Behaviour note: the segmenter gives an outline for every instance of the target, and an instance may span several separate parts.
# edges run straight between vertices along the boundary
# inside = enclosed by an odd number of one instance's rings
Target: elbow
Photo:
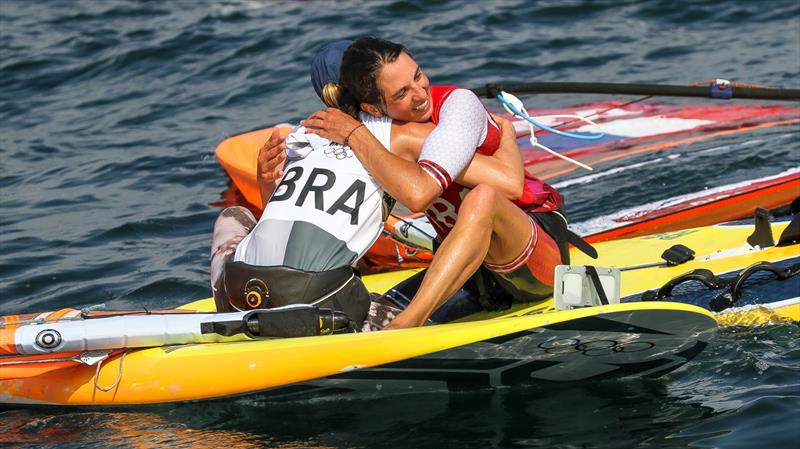
[[[408,209],[415,213],[425,212],[431,205],[442,193],[442,188],[430,177],[426,174],[421,174],[417,181],[412,183],[408,188],[404,190],[402,197],[405,201],[400,200]]]
[[[511,190],[509,199],[513,201],[519,200],[523,196],[524,190],[524,178],[523,178],[513,186],[512,190]]]
[[[405,201],[401,201],[411,212],[416,213],[425,212],[431,205],[439,195],[441,193],[438,188],[434,191],[430,191],[425,188],[420,189],[413,189],[408,191],[404,197]]]
[[[507,198],[512,201],[515,201],[519,199],[523,196],[525,179],[524,174],[519,176],[515,176],[510,179],[507,186],[505,190]]]
[[[421,213],[426,211],[429,207],[433,201],[433,198],[429,199],[423,196],[419,195],[413,195],[404,202],[402,203],[413,213]]]

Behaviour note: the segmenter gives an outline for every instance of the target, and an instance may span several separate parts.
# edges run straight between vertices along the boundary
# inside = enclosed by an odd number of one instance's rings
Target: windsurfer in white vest
[[[233,207],[223,210],[215,224],[211,260],[211,282],[218,311],[244,310],[275,307],[295,303],[308,303],[344,311],[358,324],[364,320],[370,307],[369,295],[352,268],[380,234],[389,208],[383,200],[383,191],[354,155],[346,137],[339,143],[320,137],[299,126],[283,142],[274,134],[259,152],[258,175],[262,198],[268,199],[259,222],[245,207]],[[425,139],[434,127],[432,123],[395,123],[388,117],[376,117],[362,112],[359,124],[378,140],[383,151],[391,151],[410,157],[418,155]],[[323,47],[312,63],[312,83],[323,101],[332,97],[331,92],[339,78],[339,63],[349,41],[340,41]],[[501,147],[511,149],[499,155],[476,157],[466,173],[478,180],[487,172],[502,170],[508,155],[517,152],[513,128],[505,121]],[[522,182],[521,178],[504,178],[499,188]],[[378,329],[384,320],[378,317]]]
[[[425,74],[402,45],[375,38],[362,38],[350,45],[345,52],[341,69],[341,85],[354,102],[341,97],[340,107],[317,112],[301,123],[311,133],[339,142],[346,141],[370,173],[386,191],[413,211],[425,211],[443,241],[410,305],[388,327],[397,328],[421,325],[483,265],[517,301],[540,301],[552,295],[555,265],[568,262],[567,237],[576,240],[566,227],[566,218],[560,211],[562,200],[556,189],[528,175],[510,195],[496,186],[510,176],[517,182],[524,172],[518,149],[514,146],[515,154],[506,170],[485,173],[477,183],[468,179],[468,167],[478,156],[502,153],[499,144],[500,126],[471,91],[450,86],[431,86]],[[381,145],[355,118],[354,108],[373,117],[389,117],[405,123],[432,123],[436,125],[419,153],[410,157],[382,150]]]

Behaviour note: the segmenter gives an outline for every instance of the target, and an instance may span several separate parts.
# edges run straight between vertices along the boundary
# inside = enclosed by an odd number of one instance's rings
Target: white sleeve
[[[392,120],[389,116],[375,117],[362,111],[359,115],[360,120],[365,126],[374,136],[387,150],[391,151],[391,136]]]
[[[487,136],[488,113],[479,99],[473,92],[465,89],[456,89],[448,97],[443,104],[439,113],[439,122],[424,142],[418,163],[423,169],[437,181],[443,191],[449,186],[452,181],[464,171],[472,159],[476,150]]]

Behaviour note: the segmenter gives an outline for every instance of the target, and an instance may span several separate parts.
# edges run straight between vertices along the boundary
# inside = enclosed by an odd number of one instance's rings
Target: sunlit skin
[[[430,125],[433,109],[430,94],[430,82],[422,69],[407,53],[402,52],[395,61],[385,65],[379,70],[377,82],[381,96],[380,104],[360,103],[361,109],[375,117],[390,116],[396,125],[391,134],[408,132],[410,128],[426,123]],[[437,199],[441,192],[438,184],[416,164],[420,150],[410,153],[375,151],[362,151],[355,145],[356,155],[384,189],[412,211],[423,212]],[[455,181],[470,188],[482,183],[489,184],[510,200],[517,199],[522,193],[523,166],[520,154],[512,136],[510,143],[490,157],[476,155],[467,170]],[[365,148],[370,148],[371,134],[354,118],[335,108],[314,113],[300,124],[307,127],[307,132],[341,143],[348,137],[350,144],[365,139]],[[494,119],[504,127],[513,126],[500,118]],[[392,169],[379,168],[388,164]],[[384,149],[379,145],[372,148]],[[397,129],[400,124],[404,129]]]
[[[376,116],[387,115],[395,120],[403,122],[429,122],[433,111],[430,93],[430,83],[424,72],[414,60],[403,51],[393,63],[384,65],[379,72],[377,84],[382,94],[382,112],[377,106],[366,103],[361,104],[362,109]]]
[[[507,123],[502,126],[510,133],[512,145],[496,152],[495,156],[486,158],[495,161],[494,168],[476,178],[474,183],[462,182],[480,155],[476,155],[468,168],[456,181],[473,189],[464,199],[455,225],[443,242],[410,305],[389,324],[388,329],[419,326],[478,269],[483,261],[501,264],[511,261],[521,254],[531,233],[531,222],[527,214],[508,200],[521,195],[524,169],[515,140],[513,126]],[[438,184],[413,160],[408,160],[385,150],[369,131],[356,120],[334,107],[323,111],[319,111],[300,123],[310,132],[340,143],[347,143],[377,182],[390,194],[413,211],[424,211],[434,202],[441,192]],[[375,116],[386,115],[399,122],[429,122],[433,111],[430,93],[430,84],[424,73],[408,54],[402,53],[394,62],[384,65],[380,71],[377,83],[381,93],[381,104],[361,103],[361,109]],[[514,184],[511,189],[506,189],[504,182],[510,178]]]

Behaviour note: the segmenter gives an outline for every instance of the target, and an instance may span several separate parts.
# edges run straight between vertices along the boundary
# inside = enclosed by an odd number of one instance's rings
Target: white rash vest
[[[235,251],[234,260],[261,266],[284,266],[307,271],[319,272],[355,264],[379,236],[383,228],[383,190],[368,173],[350,148],[312,134],[306,134],[304,127],[297,127],[287,138],[287,161],[281,181],[267,204],[263,215],[252,231],[241,242]],[[367,128],[386,148],[390,149],[391,119],[387,117],[378,118],[362,113],[360,118]]]

